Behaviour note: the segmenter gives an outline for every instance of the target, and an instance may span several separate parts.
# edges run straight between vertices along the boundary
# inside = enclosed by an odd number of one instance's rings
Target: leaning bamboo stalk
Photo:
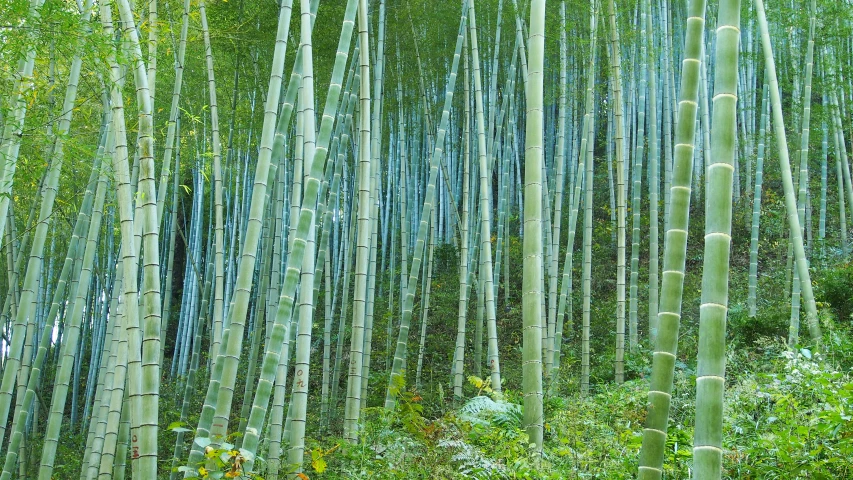
[[[359,116],[358,120],[359,140],[358,166],[356,177],[358,186],[357,205],[355,283],[353,298],[353,314],[350,353],[349,371],[345,409],[344,437],[354,443],[358,434],[358,422],[361,406],[362,378],[365,318],[370,238],[370,176],[371,170],[370,113],[370,76],[367,7],[365,0],[359,0],[358,5],[359,72],[360,76],[359,99]]]
[[[91,374],[87,380],[87,393],[83,412],[84,424],[83,428],[87,430],[86,447],[83,457],[80,475],[81,479],[85,479],[89,466],[89,459],[95,439],[96,427],[96,415],[100,412],[101,404],[101,396],[96,394],[103,388],[103,383],[107,374],[106,369],[107,360],[112,344],[113,328],[107,324],[108,311],[111,295],[113,274],[107,273],[103,282],[96,291],[103,294],[103,299],[96,307],[99,313],[98,326],[98,335],[99,341],[93,347],[91,364]],[[106,264],[110,264],[110,255],[106,255]],[[109,239],[101,239],[105,243],[109,243]],[[106,245],[107,251],[111,250],[109,245]]]
[[[433,270],[437,223],[437,209],[433,209],[430,225],[430,236],[427,257],[426,274],[423,286],[421,298],[421,325],[419,346],[415,380],[415,386],[416,390],[421,390],[421,383],[423,363],[425,353],[427,330],[429,316],[430,300]]]
[[[797,212],[801,228],[805,226],[806,218],[807,188],[808,178],[808,161],[810,130],[811,110],[812,78],[814,59],[814,39],[816,8],[816,2],[812,0],[810,7],[809,24],[804,79],[802,124],[800,134],[800,162],[798,179]],[[799,334],[801,289],[799,279],[799,272],[795,269],[792,290],[792,309],[789,327],[789,345],[796,345]]]
[[[836,156],[838,160],[839,203],[842,214],[846,216],[843,203],[846,203],[850,211],[850,218],[853,218],[853,184],[851,184],[851,176],[849,167],[847,150],[843,132],[842,119],[843,115],[840,110],[839,97],[834,90],[830,95],[830,100],[832,107],[832,118],[835,134]],[[849,254],[849,246],[846,239],[847,234],[846,229],[842,229],[842,244],[845,245],[845,255]]]
[[[664,108],[664,137],[665,149],[663,174],[664,186],[664,232],[669,231],[670,201],[674,148],[673,141],[674,137],[673,133],[674,125],[677,129],[677,104],[673,110],[673,102],[679,102],[675,95],[674,74],[671,61],[668,60],[674,56],[672,45],[671,12],[668,2],[661,2],[661,6],[665,11],[661,16],[664,23],[664,56],[666,60],[664,68],[664,94],[663,98]],[[650,328],[650,337],[655,338],[653,334],[657,329],[657,316],[654,328]]]
[[[103,437],[106,427],[106,418],[107,406],[103,400],[103,392],[106,385],[111,384],[112,374],[110,367],[115,365],[116,353],[118,342],[116,331],[117,323],[105,324],[106,331],[102,345],[103,350],[100,354],[100,363],[97,386],[95,390],[95,399],[91,410],[92,414],[89,424],[89,432],[81,468],[80,479],[85,480],[96,477],[99,458],[103,445]],[[106,314],[115,296],[111,283],[110,287],[106,291],[106,295],[102,311],[102,317],[106,320]]]
[[[121,238],[121,267],[119,271],[123,301],[117,310],[120,326],[120,342],[110,398],[104,445],[104,449],[101,454],[98,476],[105,479],[112,475],[117,450],[118,436],[121,421],[125,394],[125,381],[128,375],[130,350],[136,347],[137,353],[141,348],[139,335],[135,336],[135,343],[131,346],[130,331],[134,325],[138,332],[137,273],[138,259],[135,252],[134,237],[134,223],[131,211],[131,191],[128,158],[127,133],[124,112],[124,104],[120,89],[122,74],[116,59],[115,51],[110,51],[108,60],[110,67],[110,92],[115,143],[113,154],[113,169],[116,181],[116,197],[118,201]],[[110,36],[113,30],[111,9],[108,3],[102,3],[100,12],[103,27]],[[132,372],[140,377],[140,371]]]
[[[310,142],[314,126],[310,117],[304,129],[309,132],[306,143],[309,147],[306,152],[311,157],[310,169],[306,178],[303,201],[287,261],[287,268],[269,343],[262,362],[259,383],[254,395],[252,408],[244,435],[243,448],[252,453],[256,452],[280,357],[279,348],[286,333],[286,325],[290,324],[298,277],[302,270],[311,273],[302,280],[304,294],[312,296],[299,301],[313,304],[314,250],[308,245],[314,236],[312,231],[315,227],[315,208],[320,188],[320,180],[325,169],[326,159],[339,101],[344,69],[348,55],[355,14],[355,0],[349,0],[346,11],[331,81],[316,142]],[[311,318],[300,314],[299,333],[296,355],[297,369],[294,379],[294,397],[292,401],[297,427],[294,448],[289,454],[302,456],[298,447],[300,431],[304,432],[304,410],[307,406],[307,357],[310,352]],[[302,6],[302,16],[303,28],[310,27],[311,16],[308,12],[311,7],[305,2]],[[309,44],[305,43],[304,71],[311,75],[311,57]],[[306,92],[312,89],[304,89],[305,101],[313,104],[313,100]],[[244,470],[251,471],[253,461],[249,460]],[[310,269],[302,263],[310,256]],[[289,461],[293,462],[296,458],[289,455]],[[313,117],[313,110],[305,116]],[[306,405],[297,404],[304,401]]]
[[[292,0],[284,0],[279,9],[279,20],[269,85],[265,104],[264,117],[258,160],[256,166],[254,186],[251,197],[250,217],[243,243],[236,287],[233,298],[234,307],[229,313],[231,317],[231,329],[222,335],[226,353],[220,352],[223,361],[216,360],[195,435],[196,439],[209,437],[215,421],[220,422],[226,409],[230,412],[230,406],[238,365],[243,329],[249,305],[250,288],[256,259],[262,220],[259,218],[262,213],[271,158],[286,49],[286,40],[289,31]],[[201,460],[203,451],[195,445],[188,461],[192,465]],[[228,422],[217,424],[216,433],[224,429]],[[229,342],[224,341],[227,334]],[[222,412],[215,412],[221,408]]]
[[[207,324],[207,318],[209,299],[212,288],[212,278],[215,266],[208,260],[205,270],[205,277],[200,312],[202,313],[199,317],[192,349],[192,358],[184,388],[179,421],[184,422],[188,418],[191,397],[196,387],[196,376],[200,361],[199,357],[200,353],[203,330]],[[176,436],[172,465],[172,472],[170,476],[170,480],[178,480],[180,474],[178,470],[180,463],[180,459],[183,458],[185,431],[179,431]]]
[[[597,40],[597,24],[594,7],[591,3],[590,24],[590,37],[591,53],[585,93],[584,106],[585,112],[579,136],[582,137],[578,150],[579,154],[577,163],[574,167],[575,172],[572,176],[572,193],[570,197],[570,208],[567,240],[557,318],[554,368],[559,369],[563,335],[566,328],[566,320],[570,329],[573,313],[572,304],[574,247],[581,196],[584,192],[583,187],[585,180],[585,166],[587,159],[587,150],[592,148],[591,139],[588,134],[594,113],[595,61],[595,56]]]
[[[385,64],[385,0],[380,0],[378,6],[378,28],[376,32],[376,46],[374,54],[373,87],[373,92],[371,96],[372,106],[370,149],[372,155],[370,177],[370,214],[371,224],[365,316],[364,356],[362,364],[361,401],[361,408],[367,407],[367,400],[370,368],[372,357],[372,344],[376,290],[376,275],[378,248],[378,231],[380,219],[380,213],[379,204],[381,196],[381,188],[382,154],[380,156],[382,135],[382,106]]]
[[[499,179],[498,200],[497,252],[495,256],[493,285],[495,292],[494,296],[497,301],[501,270],[502,265],[506,270],[508,261],[502,263],[503,252],[508,244],[507,224],[507,210],[509,185],[508,178],[510,162],[505,143],[511,143],[507,141],[501,142],[500,140],[504,126],[504,118],[507,122],[507,135],[514,139],[514,134],[509,124],[511,115],[507,115],[507,111],[513,111],[515,95],[504,95],[494,137],[490,140],[492,144],[489,159],[489,168],[491,169],[497,160],[500,169],[497,174]],[[514,92],[516,83],[517,61],[518,56],[514,53],[511,58],[505,87],[507,91]],[[518,52],[517,44],[512,51]],[[509,285],[509,281],[504,281],[505,287]]]
[[[24,93],[31,88],[36,54],[35,44],[27,45],[25,57],[19,60],[15,71],[12,89],[15,93],[9,103],[12,107],[11,118],[5,118],[2,133],[0,137],[0,157],[4,160],[0,168],[0,233],[5,230],[11,198],[11,191],[22,139],[25,118],[29,103]],[[45,0],[31,0],[29,6],[27,17],[30,21],[36,21],[40,15],[39,11]]]
[[[332,376],[332,383],[331,402],[334,407],[337,407],[338,401],[338,392],[340,388],[340,375],[342,362],[346,320],[347,320],[347,311],[350,304],[349,300],[352,268],[352,254],[355,249],[356,242],[355,227],[357,219],[357,209],[354,201],[349,203],[353,206],[347,209],[349,215],[345,215],[342,220],[348,217],[348,223],[344,232],[342,242],[345,247],[343,258],[343,295],[341,303],[341,315],[340,313],[335,358],[335,363]]]
[[[594,124],[595,118],[592,110],[588,110],[589,121],[584,123],[586,139],[586,150],[581,153],[587,156],[583,162],[584,170],[583,190],[584,194],[584,216],[582,280],[582,291],[583,295],[582,306],[581,359],[580,393],[583,398],[589,395],[590,373],[590,337],[591,315],[591,284],[592,268],[591,257],[592,253],[593,213],[594,149]],[[592,85],[596,70],[592,67],[588,73],[589,78],[588,85]],[[594,12],[590,17],[592,35],[594,35],[596,18]],[[616,77],[611,76],[611,92],[615,91]],[[595,52],[591,52],[591,65],[595,66]],[[587,91],[588,101],[591,95],[594,99],[594,93]],[[596,7],[592,5],[592,12]],[[582,174],[579,168],[578,175]],[[615,108],[619,108],[617,102]]]
[[[689,210],[693,164],[693,155],[697,116],[700,66],[702,62],[702,38],[704,34],[706,0],[691,0],[688,6],[685,32],[684,57],[682,64],[681,91],[678,106],[674,159],[672,169],[669,210],[664,248],[664,258],[657,332],[650,332],[657,340],[654,348],[651,379],[648,396],[649,404],[639,463],[639,476],[641,480],[662,478],[663,465],[679,328],[685,270]]]
[[[468,308],[469,274],[468,252],[469,232],[469,199],[471,143],[470,138],[471,123],[470,100],[470,78],[467,42],[466,35],[463,46],[463,132],[462,158],[463,166],[462,191],[461,195],[462,205],[459,280],[459,298],[457,314],[457,334],[454,355],[454,364],[452,368],[454,393],[454,398],[460,401],[463,397],[465,341]],[[401,94],[398,94],[398,100],[402,98]]]
[[[329,263],[332,259],[326,253],[330,248],[333,218],[333,207],[336,212],[341,198],[346,196],[341,193],[341,180],[344,163],[342,153],[346,147],[349,137],[341,133],[351,126],[352,113],[356,102],[356,97],[352,91],[355,68],[355,63],[351,62],[351,67],[349,72],[339,119],[336,126],[335,136],[332,141],[331,154],[336,158],[332,183],[329,196],[329,208],[325,209],[321,247],[318,259],[325,258],[324,263]],[[330,378],[332,313],[334,308],[337,292],[335,288],[339,279],[339,271],[334,281],[331,280],[331,268],[330,264],[325,267],[327,277],[326,281],[327,289],[324,293],[326,299],[326,324],[324,336],[323,376],[321,398],[321,422],[326,429],[329,423],[329,388]],[[337,255],[335,259],[338,269],[341,265],[341,255]],[[342,247],[346,244],[338,235],[336,239]],[[342,335],[338,335],[338,346],[342,346],[341,341]],[[315,298],[319,287],[315,280]],[[345,320],[341,316],[339,330]],[[343,136],[344,143],[340,142]],[[336,357],[336,366],[339,365]]]
[[[79,338],[84,304],[83,300],[88,293],[98,244],[103,213],[103,208],[107,185],[107,168],[103,168],[98,178],[97,190],[94,194],[94,206],[91,213],[83,210],[89,206],[81,207],[80,221],[88,222],[88,233],[82,259],[82,267],[76,291],[68,292],[74,295],[75,300],[69,317],[64,321],[67,325],[67,333],[63,338],[62,359],[55,374],[53,394],[51,398],[50,414],[44,438],[39,475],[39,479],[51,479],[56,450],[58,445],[64,410],[71,372]],[[37,357],[35,369],[42,369]],[[106,132],[111,134],[111,129],[107,126]],[[49,342],[41,342],[46,346]],[[105,115],[108,121],[110,115]],[[96,163],[96,169],[100,164]]]
[[[548,335],[553,339],[548,346],[548,362],[554,370],[559,363],[557,345],[562,341],[557,339],[558,332],[562,335],[562,329],[557,327],[557,313],[559,296],[557,290],[558,280],[560,241],[562,216],[566,144],[567,74],[567,50],[565,1],[562,1],[560,9],[561,24],[560,35],[560,63],[557,131],[557,139],[555,149],[555,166],[556,174],[555,185],[552,239],[550,239],[552,252],[549,264],[549,326],[553,325],[554,331]],[[552,371],[544,372],[550,377]]]
[[[755,0],[761,34],[764,55],[769,81],[771,104],[773,112],[773,124],[776,137],[781,170],[787,215],[796,262],[796,267],[800,276],[803,299],[805,303],[809,330],[813,341],[819,342],[821,337],[812,285],[803,243],[802,232],[796,206],[796,197],[794,191],[782,110],[778,83],[766,16],[764,9],[763,0]]]
[[[48,160],[49,165],[42,190],[42,199],[34,235],[20,297],[16,304],[20,306],[16,312],[14,330],[19,334],[13,335],[0,386],[0,445],[5,437],[6,423],[11,405],[12,393],[24,355],[25,330],[28,324],[33,322],[35,293],[44,261],[44,246],[58,189],[58,185],[64,160],[63,141],[68,132],[77,95],[82,59],[79,53],[73,58],[63,104],[63,112],[57,125],[57,132],[50,153],[53,158]],[[9,156],[9,152],[0,152],[0,157],[5,157],[4,164],[7,169],[14,169],[14,158]],[[88,1],[80,22],[86,25],[90,17],[92,1]],[[20,370],[22,386],[27,384],[25,370]],[[4,201],[8,205],[8,195],[0,198],[0,209]],[[0,232],[4,228],[5,212],[0,220]],[[16,135],[16,142],[20,142],[20,136]]]
[[[172,177],[173,181],[172,190],[171,211],[170,215],[171,219],[171,224],[169,229],[167,266],[165,278],[165,297],[163,303],[163,311],[162,315],[163,323],[160,329],[164,332],[168,332],[168,323],[171,316],[173,272],[177,231],[178,229],[177,221],[178,217],[178,195],[180,176],[180,156],[176,154],[174,164]],[[165,346],[166,342],[161,342],[160,363],[162,369],[163,360],[165,353]],[[179,133],[179,123],[177,129]]]
[[[239,418],[238,431],[244,431],[250,411],[251,404],[250,400],[253,392],[257,373],[258,358],[262,336],[265,331],[265,323],[270,323],[266,317],[267,309],[267,297],[273,258],[272,254],[275,231],[275,224],[271,222],[265,225],[261,241],[262,262],[257,286],[259,293],[255,304],[254,319],[250,333],[251,339],[249,354],[247,359],[248,365],[243,395],[243,401]],[[272,163],[269,174],[273,185],[267,193],[267,203],[271,212],[275,210],[280,210],[280,204],[277,197],[282,188],[279,182],[278,166]],[[234,444],[239,448],[242,442],[239,438]],[[271,196],[274,202],[269,202]]]
[[[425,246],[430,214],[435,198],[435,187],[441,156],[443,154],[453,96],[464,35],[466,30],[468,9],[466,4],[463,4],[457,40],[446,89],[444,106],[429,164],[429,174],[421,210],[420,221],[417,236],[412,254],[412,260],[403,305],[403,314],[401,319],[397,342],[384,405],[385,409],[389,411],[393,410],[396,404],[396,397],[405,381],[402,376],[407,355],[408,334],[412,313],[414,298]]]
[[[343,258],[343,297],[341,303],[341,313],[339,317],[339,322],[334,366],[332,378],[331,404],[336,407],[340,385],[340,375],[343,353],[343,342],[348,309],[350,304],[349,300],[352,268],[352,255],[355,249],[357,239],[355,232],[357,217],[357,206],[354,199],[347,204],[346,213],[341,220],[347,219],[347,223],[342,235],[341,245],[344,249]],[[351,90],[345,122],[347,127],[342,130],[341,141],[341,147],[338,153],[338,162],[344,164],[344,153],[349,141],[349,132],[351,128],[354,106],[358,96]],[[353,84],[353,91],[360,83],[360,75],[356,68]],[[359,50],[356,45],[353,61],[354,65],[359,54]],[[348,179],[346,165],[344,165],[344,177]],[[347,195],[344,195],[343,199],[347,199]],[[400,177],[405,179],[404,175]]]

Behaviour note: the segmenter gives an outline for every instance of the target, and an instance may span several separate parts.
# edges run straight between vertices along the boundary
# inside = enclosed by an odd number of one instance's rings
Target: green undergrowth
[[[522,396],[511,389],[498,396],[476,377],[469,379],[479,394],[433,418],[425,416],[421,396],[411,392],[402,396],[396,411],[390,414],[379,408],[367,409],[360,443],[353,445],[331,437],[311,442],[315,452],[335,451],[322,457],[322,472],[318,472],[306,454],[305,476],[321,479],[369,478],[382,479],[622,479],[635,478],[644,422],[647,381],[639,371],[636,378],[621,385],[607,384],[585,400],[575,394],[546,395],[545,445],[541,455],[535,452],[521,426]],[[853,364],[850,360],[853,344],[848,326],[837,326],[830,315],[823,315],[824,346],[835,353],[823,355],[804,347],[791,352],[777,337],[756,337],[749,346],[730,349],[724,425],[724,479],[853,479]],[[695,373],[689,366],[679,362],[675,376],[664,479],[687,479],[691,478]],[[644,369],[644,363],[637,361],[632,365]]]

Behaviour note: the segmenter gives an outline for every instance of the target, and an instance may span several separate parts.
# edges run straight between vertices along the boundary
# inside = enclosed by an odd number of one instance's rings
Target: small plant
[[[326,450],[321,447],[316,447],[311,450],[311,462],[313,470],[317,473],[323,473],[327,467],[327,463],[325,458],[339,448],[341,444],[337,444],[331,448]]]
[[[233,434],[227,437],[219,438],[200,437],[195,439],[194,443],[204,449],[204,460],[195,466],[179,466],[176,471],[185,473],[205,479],[264,480],[261,476],[252,472],[245,472],[244,467],[245,462],[252,461],[256,458],[252,453],[242,448],[236,449],[234,445],[225,441],[237,435]],[[176,433],[191,431],[185,427],[183,422],[173,422],[167,429]]]
[[[477,396],[481,396],[484,392],[491,396],[495,393],[491,386],[491,380],[492,379],[488,378],[484,380],[476,376],[468,376],[468,381],[476,388],[478,389]]]

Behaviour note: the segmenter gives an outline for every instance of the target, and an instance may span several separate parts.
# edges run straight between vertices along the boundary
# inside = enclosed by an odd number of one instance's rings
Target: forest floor
[[[395,413],[376,407],[367,409],[360,444],[350,445],[335,436],[317,434],[311,445],[313,457],[306,456],[305,474],[311,478],[348,479],[621,479],[636,478],[646,408],[651,352],[642,346],[627,356],[627,381],[619,386],[613,380],[611,341],[602,341],[613,326],[593,325],[593,347],[592,394],[584,399],[578,394],[580,354],[578,332],[568,334],[560,374],[545,387],[545,445],[541,455],[533,450],[521,426],[520,335],[503,334],[501,355],[505,387],[501,395],[494,394],[479,377],[469,377],[464,404],[454,403],[448,382],[428,377],[426,364],[448,371],[448,352],[425,360],[424,387],[402,393]],[[853,264],[840,264],[829,258],[814,258],[812,263],[823,337],[819,350],[802,337],[803,345],[790,349],[786,344],[791,307],[785,275],[762,274],[759,281],[759,314],[753,318],[746,313],[747,270],[736,266],[748,262],[748,252],[735,244],[727,341],[727,364],[724,421],[724,479],[853,479]],[[685,281],[684,309],[673,391],[664,472],[664,479],[691,479],[695,386],[695,367],[701,255],[688,253],[695,270]],[[439,339],[427,340],[427,354],[447,343],[456,319],[429,325]],[[766,272],[784,271],[785,255],[767,245]],[[499,303],[507,324],[520,325],[520,313]],[[441,288],[434,285],[435,309],[441,312]],[[614,301],[599,301],[598,310],[613,309]],[[388,379],[377,373],[375,383],[381,388]],[[448,316],[455,306],[448,291]],[[510,261],[517,257],[510,242]]]

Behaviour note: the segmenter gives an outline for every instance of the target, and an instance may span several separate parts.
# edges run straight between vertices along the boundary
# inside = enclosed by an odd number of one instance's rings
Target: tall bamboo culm
[[[545,15],[545,0],[533,0],[530,7],[530,26],[526,118],[524,210],[524,251],[522,297],[523,319],[524,326],[522,363],[524,404],[524,424],[531,442],[541,451],[543,440],[542,343],[543,295],[543,230],[542,226],[543,170],[543,93],[544,71]],[[482,117],[478,114],[478,120],[482,122]]]
[[[726,359],[725,338],[728,306],[729,260],[730,255],[733,193],[737,123],[737,107],[738,51],[740,35],[740,0],[721,0],[717,19],[711,150],[711,163],[706,166],[707,180],[705,218],[705,239],[700,314],[696,394],[696,417],[693,452],[694,458],[694,480],[714,480],[720,478],[722,472],[723,396],[725,384],[725,363]]]
[[[687,7],[686,34],[682,64],[681,89],[678,107],[675,145],[670,192],[670,204],[664,248],[658,331],[651,334],[657,339],[654,347],[647,414],[640,454],[639,475],[640,480],[662,479],[664,457],[680,321],[685,269],[695,131],[698,106],[699,72],[702,60],[706,0],[691,0]]]

